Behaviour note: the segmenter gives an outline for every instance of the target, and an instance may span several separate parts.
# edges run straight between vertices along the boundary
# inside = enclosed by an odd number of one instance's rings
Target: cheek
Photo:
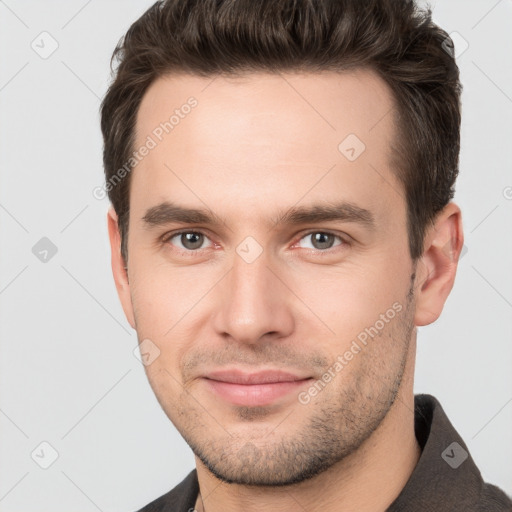
[[[324,268],[317,269],[309,274],[302,272],[299,278],[290,279],[290,287],[301,300],[297,303],[297,314],[303,318],[306,326],[316,326],[338,346],[350,341],[361,331],[371,326],[397,302],[404,305],[408,275],[380,267],[369,265],[363,269],[362,267],[341,268],[328,271]],[[394,316],[395,311],[392,311],[389,316]]]
[[[174,424],[175,422],[187,407],[187,402],[190,398],[180,382],[180,376],[177,369],[170,368],[167,364],[157,360],[145,369],[148,380],[154,394],[162,408]]]
[[[134,261],[133,278],[130,283],[130,290],[136,316],[138,330],[147,329],[153,332],[157,332],[159,337],[163,335],[191,311],[208,289],[206,279],[194,279],[185,268],[170,268],[164,264],[158,263],[151,265],[146,264],[137,266]],[[148,259],[149,262],[156,261],[153,259]]]
[[[173,378],[165,370],[169,371],[176,380],[181,382],[180,365],[182,358],[198,341],[197,330],[202,325],[198,316],[202,314],[201,299],[211,287],[206,276],[201,285],[191,282],[184,269],[165,269],[163,265],[157,265],[134,271],[134,278],[131,284],[131,289],[138,339],[142,341],[148,339],[157,346],[160,352],[158,357],[151,365],[146,367],[146,372],[151,381],[166,383],[163,389],[169,386],[173,387]]]

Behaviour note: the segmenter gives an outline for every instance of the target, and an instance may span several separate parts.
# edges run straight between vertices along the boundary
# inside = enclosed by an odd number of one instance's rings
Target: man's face
[[[220,479],[246,484],[273,485],[298,482],[324,470],[358,448],[379,425],[395,399],[401,383],[414,324],[413,265],[408,252],[405,196],[390,166],[390,145],[393,139],[393,100],[387,86],[372,72],[362,70],[343,74],[252,74],[235,79],[182,76],[157,80],[145,94],[137,117],[135,149],[146,143],[149,134],[157,143],[132,172],[128,247],[130,304],[124,304],[129,319],[132,313],[139,340],[154,359],[145,370],[162,408],[202,462]],[[277,375],[267,374],[267,384],[233,384],[224,381],[267,370],[279,370],[292,374],[297,381],[276,383]],[[177,210],[161,205],[201,210],[215,219],[173,219]],[[300,216],[297,211],[316,208],[329,208],[340,217]],[[156,129],[178,109],[173,128],[167,132]],[[191,96],[198,102],[191,108],[183,107]]]

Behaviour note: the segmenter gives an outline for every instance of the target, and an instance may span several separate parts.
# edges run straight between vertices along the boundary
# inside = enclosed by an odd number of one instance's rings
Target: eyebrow
[[[329,203],[298,207],[292,207],[270,220],[272,227],[277,224],[288,225],[294,225],[335,221],[358,223],[370,230],[375,230],[375,220],[373,214],[368,210],[346,201],[342,201],[338,203]],[[183,207],[169,201],[165,201],[148,209],[142,219],[147,228],[162,226],[172,223],[195,224],[201,224],[219,227],[226,224],[225,220],[220,217],[210,209],[200,209]]]

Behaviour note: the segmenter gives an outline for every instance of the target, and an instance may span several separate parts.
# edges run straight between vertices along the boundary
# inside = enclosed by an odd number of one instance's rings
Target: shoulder
[[[171,490],[150,503],[137,512],[187,512],[194,509],[195,502],[199,491],[199,487],[198,483],[196,470],[194,469],[188,474],[186,478]]]
[[[507,495],[505,492],[498,487],[489,483],[485,483],[482,488],[480,496],[479,508],[479,512],[512,512],[512,496]]]

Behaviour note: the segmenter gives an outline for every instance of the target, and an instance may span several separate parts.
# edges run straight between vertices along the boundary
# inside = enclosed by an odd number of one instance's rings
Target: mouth
[[[253,373],[245,373],[238,370],[212,372],[202,378],[209,390],[222,399],[234,405],[251,407],[269,405],[280,398],[290,395],[313,380],[312,378],[281,371],[270,370]]]

